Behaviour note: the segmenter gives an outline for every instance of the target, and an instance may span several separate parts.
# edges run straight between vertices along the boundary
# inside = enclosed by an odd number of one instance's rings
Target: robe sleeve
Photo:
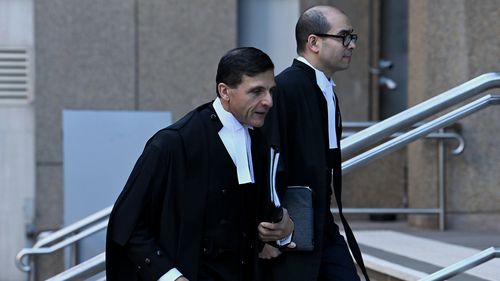
[[[287,119],[287,111],[285,97],[283,90],[283,88],[278,87],[277,90],[273,96],[273,106],[269,112],[262,130],[266,136],[268,143],[272,146],[279,149],[280,155],[276,177],[276,186],[280,199],[283,198],[286,188],[286,184],[284,181],[286,177],[286,162],[288,153],[288,146],[286,142],[287,138],[287,129],[286,124],[288,124]]]
[[[120,254],[125,254],[133,265],[142,280],[157,280],[164,274],[175,266],[170,254],[160,247],[156,240],[158,226],[154,219],[162,211],[151,207],[161,205],[166,202],[157,202],[164,198],[155,198],[159,190],[175,187],[168,186],[168,175],[169,165],[172,165],[172,155],[169,151],[154,144],[148,143],[130,175],[128,180],[113,209],[108,226],[107,243],[113,244],[113,248],[107,246],[107,251],[119,248]],[[131,264],[125,265],[110,260],[109,264],[113,264],[117,267],[129,267]],[[107,253],[107,258],[116,258],[116,253]]]

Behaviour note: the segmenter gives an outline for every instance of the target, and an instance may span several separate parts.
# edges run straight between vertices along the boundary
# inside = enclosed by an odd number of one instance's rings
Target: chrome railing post
[[[66,269],[70,268],[78,264],[77,260],[78,254],[77,252],[78,242],[76,242],[68,246],[69,256],[69,263],[67,268]]]
[[[445,163],[445,156],[444,143],[442,139],[438,139],[438,190],[439,194],[438,198],[439,202],[439,227],[440,231],[445,231],[445,226],[446,196],[445,198],[446,193],[445,176],[446,178]],[[439,129],[439,133],[444,133],[444,129],[443,128]]]

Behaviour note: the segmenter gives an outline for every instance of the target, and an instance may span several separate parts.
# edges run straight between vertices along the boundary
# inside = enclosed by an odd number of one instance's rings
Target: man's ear
[[[219,94],[221,99],[223,99],[225,101],[229,101],[229,93],[228,95],[229,86],[224,83],[220,83],[217,85]]]
[[[318,45],[320,44],[319,37],[315,36],[317,35],[310,34],[307,41],[306,48],[310,50],[310,51],[314,53],[318,53],[319,51],[320,46]]]

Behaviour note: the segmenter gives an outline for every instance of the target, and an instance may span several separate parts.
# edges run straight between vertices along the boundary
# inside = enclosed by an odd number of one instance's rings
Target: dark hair
[[[242,82],[243,74],[251,77],[269,70],[274,70],[274,65],[269,56],[259,49],[252,47],[239,47],[241,48],[236,48],[229,51],[220,59],[218,66],[216,77],[216,85],[223,83],[231,87],[237,87]],[[219,96],[217,85],[216,87],[217,96]]]
[[[297,53],[300,54],[304,51],[309,35],[317,33],[327,33],[331,27],[326,18],[320,10],[313,8],[303,13],[298,20],[295,30],[295,34],[297,46]]]

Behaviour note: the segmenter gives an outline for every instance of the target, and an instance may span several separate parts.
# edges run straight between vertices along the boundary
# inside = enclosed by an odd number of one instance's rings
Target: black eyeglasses
[[[342,39],[342,43],[344,47],[348,47],[351,42],[356,43],[358,39],[358,35],[356,34],[347,34],[341,35],[323,34],[319,34],[315,33],[314,35],[321,37],[325,37],[340,38]]]

